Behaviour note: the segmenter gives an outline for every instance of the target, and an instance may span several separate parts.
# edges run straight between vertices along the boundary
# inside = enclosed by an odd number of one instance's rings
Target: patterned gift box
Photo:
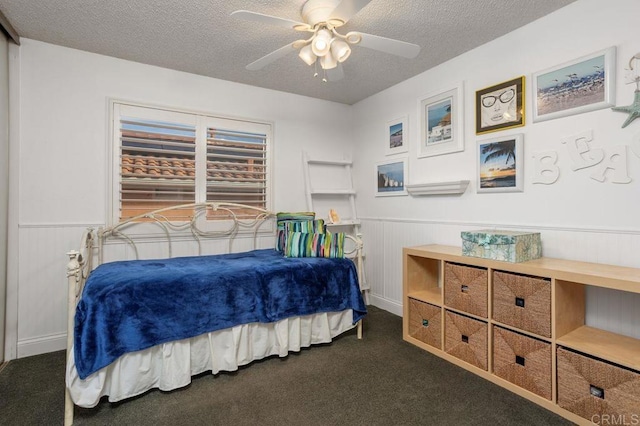
[[[478,257],[502,261],[513,262],[521,262],[536,259],[541,257],[542,251],[540,233],[520,232],[515,231],[493,230],[481,230],[470,232],[461,232],[462,244],[462,254],[465,256]]]

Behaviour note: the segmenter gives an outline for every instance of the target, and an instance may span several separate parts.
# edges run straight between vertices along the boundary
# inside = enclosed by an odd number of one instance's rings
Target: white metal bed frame
[[[276,218],[276,214],[267,210],[237,203],[217,203],[207,202],[203,203],[184,204],[155,210],[130,218],[110,227],[88,228],[83,234],[79,250],[73,250],[67,253],[69,260],[67,264],[68,294],[67,351],[67,362],[73,346],[74,322],[76,307],[82,293],[86,280],[93,269],[96,256],[99,265],[103,262],[104,244],[109,239],[123,240],[132,248],[137,260],[139,255],[136,245],[136,236],[126,232],[136,226],[152,223],[161,227],[168,247],[169,257],[172,257],[172,232],[189,232],[197,243],[198,255],[201,255],[201,239],[227,238],[229,242],[228,252],[232,251],[234,238],[242,229],[253,234],[253,248],[256,248],[257,235],[264,223]],[[362,253],[363,245],[360,235],[345,235],[353,244],[353,248],[345,250],[345,256],[353,259],[356,264],[359,283],[363,280],[363,260]],[[230,222],[228,229],[218,231],[208,231],[200,228],[201,219],[209,212],[225,212],[226,215],[219,218]],[[69,390],[65,384],[65,425],[73,424],[74,406]],[[170,210],[192,209],[193,213],[189,221],[181,221],[173,220],[165,214]],[[239,218],[233,209],[251,210],[255,212],[255,217],[248,220]],[[362,340],[362,319],[357,324],[357,338]]]

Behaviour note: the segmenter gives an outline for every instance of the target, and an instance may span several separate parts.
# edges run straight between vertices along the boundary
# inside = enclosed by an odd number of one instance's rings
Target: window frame
[[[240,124],[230,128],[244,131],[265,134],[265,209],[273,212],[273,181],[274,123],[270,121],[193,110],[170,106],[164,106],[113,98],[108,98],[108,113],[107,174],[107,226],[112,226],[120,222],[120,209],[121,167],[119,159],[121,152],[120,127],[120,120],[122,116],[139,118],[149,120],[160,120],[165,119],[172,122],[194,125],[196,129],[196,151],[195,155],[196,167],[194,203],[205,203],[207,194],[207,172],[206,168],[207,152],[207,132],[209,127]],[[205,232],[228,230],[230,221],[222,220],[209,220],[201,216],[198,221],[198,227]],[[273,233],[272,226],[264,226],[260,228],[259,233]],[[143,109],[154,111],[148,115],[143,115]],[[161,229],[153,231],[149,229],[150,234],[162,233]],[[130,114],[134,110],[139,110],[137,114]]]

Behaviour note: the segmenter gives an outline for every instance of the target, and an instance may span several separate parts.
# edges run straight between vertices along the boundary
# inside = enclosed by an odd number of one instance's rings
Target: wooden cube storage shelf
[[[431,245],[403,248],[403,339],[514,392],[580,425],[592,425],[585,411],[562,408],[559,395],[561,385],[566,393],[566,371],[563,381],[558,377],[560,367],[567,363],[559,357],[567,348],[583,357],[618,366],[640,375],[640,340],[592,327],[586,325],[586,287],[593,286],[618,291],[640,294],[640,269],[547,258],[542,258],[520,263],[513,263],[463,256],[459,247]],[[459,305],[447,296],[447,269],[450,265],[461,266],[466,271],[486,271],[488,279],[485,300],[474,299],[474,304],[486,304],[487,312],[479,315],[468,312],[468,306]],[[487,357],[487,365],[472,365],[459,354],[450,354],[453,342],[455,327],[452,320],[459,317],[478,322],[486,328],[476,335],[486,337],[487,348],[479,352]],[[429,304],[440,316],[442,347],[427,344],[410,334],[409,307],[412,300]],[[515,368],[509,364],[527,356],[514,353],[518,351],[529,351],[536,360],[531,371],[522,370],[522,380],[510,373]],[[533,386],[530,377],[537,374],[537,370],[544,371],[547,379]],[[517,304],[517,298],[524,299],[523,303]],[[616,415],[615,409],[606,413]],[[451,335],[447,337],[447,326]]]

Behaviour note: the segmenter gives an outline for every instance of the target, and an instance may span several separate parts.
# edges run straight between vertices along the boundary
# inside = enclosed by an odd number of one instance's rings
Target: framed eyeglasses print
[[[476,91],[476,134],[482,134],[507,129],[524,126],[525,122],[525,94],[524,90],[525,78],[526,77],[522,76],[517,78]]]

